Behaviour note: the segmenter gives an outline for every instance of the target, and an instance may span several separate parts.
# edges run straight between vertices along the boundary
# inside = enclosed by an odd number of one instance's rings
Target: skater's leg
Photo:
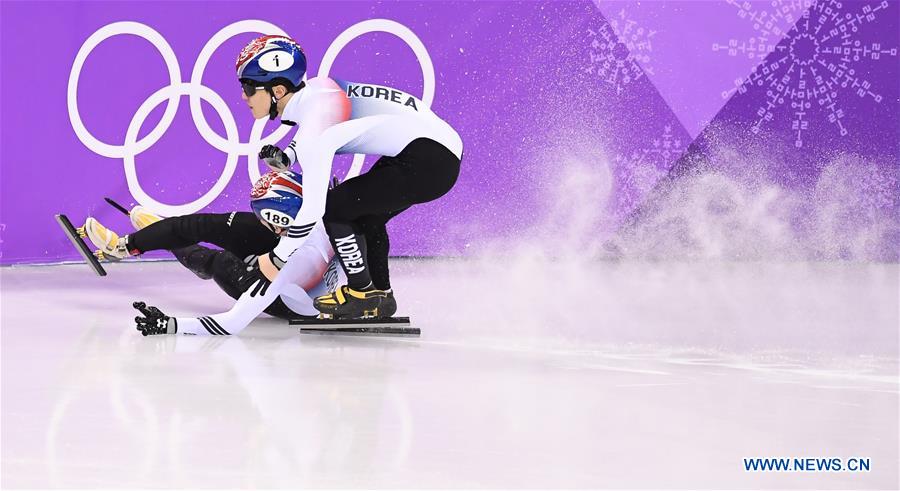
[[[418,139],[411,143],[396,157],[381,157],[369,172],[340,184],[328,193],[324,221],[334,248],[348,277],[348,285],[339,289],[333,294],[317,298],[315,306],[328,315],[353,317],[361,315],[390,316],[397,309],[390,287],[387,259],[389,248],[389,241],[384,224],[388,219],[412,205],[437,199],[451,189],[458,176],[460,160],[446,148],[432,140]],[[373,266],[370,259],[377,261]]]
[[[127,237],[127,245],[130,250],[140,253],[163,249],[176,249],[203,242],[211,243],[230,251],[241,257],[253,254],[262,254],[272,249],[277,243],[278,237],[258,221],[253,213],[245,212],[235,212],[226,214],[198,214],[167,218],[151,224]]]
[[[215,251],[205,247],[197,245],[191,245],[186,247],[169,250],[182,265],[188,269],[201,279],[208,280],[212,278],[211,267],[212,261],[215,256]],[[164,217],[154,214],[139,204],[130,210],[129,214],[129,218],[135,230],[139,231],[154,223],[161,221]]]
[[[368,245],[367,252],[367,262],[374,287],[379,290],[391,290],[388,265],[388,259],[390,248],[390,242],[386,227],[386,222],[404,210],[406,208],[387,215],[371,215],[362,217],[357,221]]]
[[[362,218],[367,215],[388,216],[391,212],[407,208],[409,204],[401,191],[401,185],[405,180],[405,169],[394,157],[382,157],[368,173],[346,181],[329,191],[323,221],[334,249],[348,278],[348,286],[356,290],[365,290],[373,287],[372,277],[368,265],[369,247],[367,234],[363,229]],[[380,242],[374,245],[378,251],[384,248],[384,244]],[[384,237],[376,237],[379,241],[386,238],[386,231]]]
[[[370,236],[361,228],[366,217],[393,216],[407,209],[410,205],[434,200],[446,193],[455,183],[459,173],[459,159],[448,150],[436,142],[426,139],[412,141],[397,157],[381,157],[369,172],[344,182],[329,191],[323,220],[334,248],[348,277],[348,285],[355,289],[370,287],[372,279],[367,263]],[[382,229],[375,223],[373,230],[380,236]],[[384,248],[388,241],[381,238],[386,243],[375,247]],[[368,219],[377,222],[378,218]]]
[[[223,251],[215,250],[205,247],[197,245],[192,245],[170,251],[181,264],[192,272],[201,279],[206,280],[213,278],[213,263],[216,257]]]
[[[259,218],[252,212],[234,212],[227,233],[209,242],[234,253],[241,258],[245,258],[250,255],[260,255],[273,250],[278,243],[280,237],[260,222]]]

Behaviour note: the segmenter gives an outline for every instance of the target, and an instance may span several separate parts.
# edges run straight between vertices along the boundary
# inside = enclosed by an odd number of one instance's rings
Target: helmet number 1
[[[294,65],[294,60],[290,53],[278,50],[280,51],[269,51],[261,55],[258,62],[260,67],[264,70],[270,72],[282,72],[290,68]],[[284,63],[282,67],[282,60]]]

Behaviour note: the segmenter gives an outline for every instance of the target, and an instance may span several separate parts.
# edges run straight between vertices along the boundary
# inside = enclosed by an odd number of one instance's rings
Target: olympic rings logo
[[[288,34],[276,25],[260,20],[244,20],[228,25],[216,33],[204,46],[194,65],[189,82],[182,82],[181,70],[175,53],[162,35],[147,25],[131,21],[113,23],[100,28],[87,39],[76,55],[69,78],[67,92],[67,104],[70,121],[78,138],[88,149],[101,156],[123,159],[128,188],[136,201],[153,212],[165,216],[185,215],[201,210],[218,197],[233,177],[239,158],[246,156],[250,181],[255,182],[260,176],[257,154],[262,145],[279,142],[292,128],[284,125],[263,138],[262,133],[267,119],[255,120],[247,142],[241,142],[234,116],[223,99],[216,92],[202,84],[202,77],[208,62],[216,49],[233,36],[245,33]],[[85,61],[94,48],[106,39],[121,34],[135,35],[147,40],[160,52],[169,72],[170,85],[160,89],[148,97],[139,107],[127,128],[124,145],[112,145],[101,141],[92,135],[82,122],[77,101],[78,82]],[[147,194],[138,181],[135,163],[136,156],[150,148],[162,138],[174,119],[181,97],[188,95],[192,119],[199,133],[208,144],[226,154],[226,166],[210,190],[192,202],[176,205],[162,203]],[[355,24],[344,31],[333,41],[322,58],[317,76],[327,76],[339,53],[353,39],[370,32],[385,32],[400,37],[413,51],[423,72],[423,93],[422,100],[428,108],[433,103],[435,87],[435,72],[430,56],[421,40],[408,28],[397,22],[385,19],[372,19]],[[168,103],[160,121],[144,138],[138,139],[138,132],[150,113],[164,101]],[[225,138],[211,128],[201,110],[201,99],[210,104],[219,116],[225,128]],[[356,155],[346,178],[357,176],[361,170],[365,155]]]

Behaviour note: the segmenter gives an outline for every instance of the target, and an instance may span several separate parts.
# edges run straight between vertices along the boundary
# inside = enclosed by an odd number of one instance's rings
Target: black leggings
[[[345,181],[328,192],[323,221],[331,242],[348,277],[349,286],[358,290],[372,285],[377,289],[386,290],[390,288],[388,264],[389,242],[386,225],[389,220],[414,204],[432,201],[446,194],[456,182],[460,169],[460,159],[444,146],[428,138],[420,138],[407,145],[397,156],[382,156],[366,174]]]
[[[127,248],[143,253],[155,250],[171,250],[203,242],[210,243],[235,254],[241,258],[251,255],[259,255],[273,250],[279,239],[270,229],[266,228],[252,212],[233,212],[224,214],[197,214],[166,218],[128,236]]]
[[[128,247],[141,253],[163,249],[170,250],[179,262],[202,279],[213,279],[224,292],[237,300],[242,294],[237,281],[246,272],[247,264],[243,261],[249,256],[257,256],[270,251],[277,245],[279,237],[263,225],[252,212],[234,212],[225,214],[198,214],[166,218],[128,236]],[[264,311],[270,315],[286,319],[299,317],[278,298]],[[217,250],[197,245],[199,241],[214,244],[225,250]]]
[[[182,264],[202,279],[213,279],[220,288],[236,301],[243,293],[239,286],[239,279],[246,271],[248,264],[232,252],[225,250],[216,250],[197,245],[193,245],[171,251]],[[272,316],[290,320],[301,316],[288,308],[278,296],[264,312]]]

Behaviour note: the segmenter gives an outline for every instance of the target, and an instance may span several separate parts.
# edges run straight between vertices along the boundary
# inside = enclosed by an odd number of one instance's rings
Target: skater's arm
[[[144,315],[135,319],[139,330],[144,334],[227,335],[235,334],[241,331],[279,297],[294,312],[300,315],[313,315],[317,313],[312,303],[312,297],[306,291],[311,290],[315,296],[323,293],[319,289],[328,283],[329,260],[321,252],[324,231],[319,225],[313,233],[314,240],[295,253],[275,280],[271,283],[264,279],[256,278],[238,299],[232,308],[226,312],[203,317],[170,317],[154,307],[148,307],[142,302],[136,302],[135,307]],[[215,273],[216,282],[229,284],[225,291],[240,289],[239,284],[244,281],[244,277],[232,277],[233,267]]]
[[[243,330],[284,292],[290,297],[291,305],[306,305],[307,300],[311,306],[311,299],[303,299],[304,290],[297,285],[290,282],[292,273],[279,275],[274,282],[259,281],[242,294],[231,309],[225,312],[208,316],[194,317],[170,317],[154,307],[148,307],[142,302],[135,302],[134,306],[145,316],[135,318],[137,329],[145,335],[168,334],[197,335],[235,335]],[[307,315],[314,314],[311,308],[301,314]]]
[[[318,135],[314,144],[297,145],[298,153],[303,170],[303,205],[294,219],[286,236],[282,237],[269,259],[278,270],[287,257],[303,244],[315,225],[324,215],[331,174],[332,161],[336,151],[384,121],[380,116],[357,119],[333,126]]]
[[[174,319],[177,327],[177,334],[192,335],[233,335],[242,331],[272,303],[278,296],[277,291],[271,285],[263,294],[251,295],[252,289],[242,295],[229,311],[212,315],[193,318],[185,317]]]
[[[239,333],[256,317],[279,296],[277,288],[283,288],[284,281],[276,281],[277,285],[266,282],[263,288],[251,288],[243,294],[229,311],[209,316],[195,317],[170,317],[155,307],[147,305],[143,302],[136,302],[132,305],[143,315],[135,317],[136,327],[144,336],[166,334],[199,335],[231,335]]]

